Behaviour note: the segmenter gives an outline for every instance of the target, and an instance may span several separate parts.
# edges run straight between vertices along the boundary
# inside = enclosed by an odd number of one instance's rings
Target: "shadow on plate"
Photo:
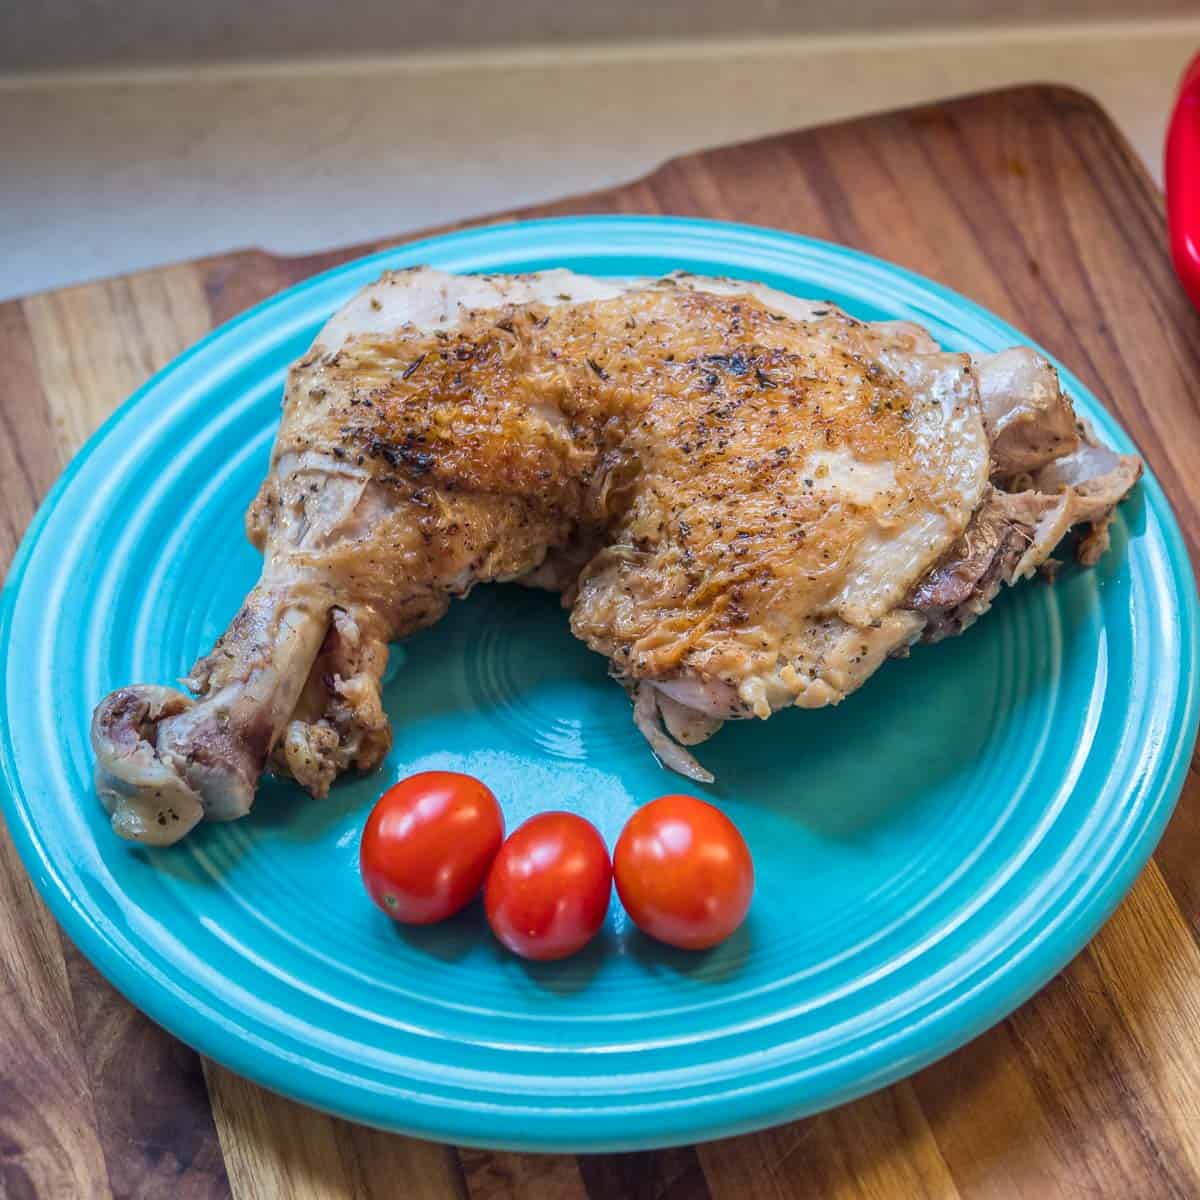
[[[747,963],[753,948],[754,915],[752,910],[745,923],[720,945],[705,951],[689,951],[670,946],[651,938],[629,922],[619,937],[625,950],[648,974],[664,969],[700,983],[723,984],[735,977]]]
[[[836,708],[786,711],[768,722],[730,722],[700,753],[718,780],[710,790],[717,798],[740,797],[802,824],[823,837],[852,841],[899,817],[961,776],[984,755],[997,724],[1016,717],[1025,705],[1038,702],[1053,681],[1034,664],[1017,673],[1004,710],[997,710],[995,688],[1006,651],[1005,622],[1016,653],[1025,653],[1021,638],[1039,621],[1034,608],[1043,600],[1035,591],[1002,593],[992,611],[962,637],[930,646],[916,646],[908,660],[886,664],[861,689]],[[1064,660],[1070,653],[1074,620],[1062,603]]]
[[[610,923],[606,923],[594,939],[583,949],[570,957],[551,962],[536,962],[515,957],[497,941],[492,940],[492,949],[496,959],[518,964],[527,978],[541,989],[559,996],[567,997],[583,991],[587,988],[605,961],[613,955],[615,938]]]
[[[396,937],[413,948],[447,963],[455,962],[463,958],[479,945],[482,939],[491,937],[486,921],[481,900],[477,899],[459,913],[448,919],[432,925],[404,925],[390,919],[385,913],[377,911],[378,922],[385,922],[391,926]]]

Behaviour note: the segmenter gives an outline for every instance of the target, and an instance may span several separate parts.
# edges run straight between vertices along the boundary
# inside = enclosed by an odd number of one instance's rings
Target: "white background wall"
[[[602,5],[530,0],[504,5],[408,3],[322,7],[335,56],[318,57],[308,7],[300,1],[287,21],[280,0],[170,4],[133,0],[119,13],[104,0],[48,0],[0,6],[0,60],[23,70],[0,75],[0,298],[246,245],[295,254],[402,233],[429,225],[628,180],[678,152],[1007,83],[1047,80],[1079,86],[1105,103],[1155,173],[1173,88],[1188,57],[1200,46],[1200,5],[1191,0],[1192,15],[995,24],[997,13],[1024,11],[1023,0],[907,0],[815,5],[739,0]],[[444,40],[461,27],[468,42],[496,29],[541,31],[542,45],[393,52],[383,44],[370,56],[352,54],[370,12],[393,39],[407,14],[412,39]],[[762,30],[840,18],[849,25],[919,13],[959,16],[956,28],[762,35]],[[610,40],[654,12],[680,15],[685,9],[706,38]],[[1057,0],[1059,12],[1131,9],[1126,0]],[[235,60],[164,65],[185,51],[219,59],[223,46]],[[610,41],[545,44],[581,30],[604,33]],[[263,63],[243,56],[282,47],[299,54]],[[68,17],[74,33],[55,42],[45,31]],[[738,17],[758,35],[719,36]]]
[[[158,66],[169,63],[340,56],[346,54],[408,54],[433,48],[494,50],[502,47],[689,38],[751,38],[762,36],[902,32],[918,29],[973,28],[1021,24],[1200,14],[1199,0],[642,0],[188,0],[10,0],[0,5],[0,71],[123,65]]]

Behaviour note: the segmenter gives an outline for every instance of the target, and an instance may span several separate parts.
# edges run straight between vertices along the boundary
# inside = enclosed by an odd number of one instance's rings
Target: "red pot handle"
[[[1177,275],[1194,304],[1200,309],[1200,54],[1196,54],[1185,72],[1168,128],[1165,155],[1165,184],[1171,253]]]

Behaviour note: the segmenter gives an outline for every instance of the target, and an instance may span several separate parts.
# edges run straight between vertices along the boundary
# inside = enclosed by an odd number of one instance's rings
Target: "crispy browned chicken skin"
[[[379,688],[389,642],[431,623],[480,580],[516,580],[562,592],[574,633],[605,657],[634,700],[634,718],[665,764],[694,778],[710,778],[683,747],[704,740],[725,720],[837,702],[914,641],[958,633],[987,608],[1000,585],[1033,573],[1073,523],[1090,525],[1080,554],[1091,562],[1105,549],[1110,512],[1138,478],[1140,463],[1099,446],[1075,419],[1051,366],[1024,347],[981,358],[942,352],[919,326],[858,322],[827,304],[802,301],[757,285],[685,276],[617,283],[552,271],[530,276],[458,277],[420,268],[383,277],[337,313],[290,374],[270,472],[247,516],[248,533],[264,554],[264,574],[227,632],[184,682],[197,698],[154,685],[123,688],[100,703],[93,722],[98,788],[119,834],[159,845],[176,840],[201,819],[243,816],[264,768],[289,775],[320,797],[342,770],[374,768],[391,745]]]

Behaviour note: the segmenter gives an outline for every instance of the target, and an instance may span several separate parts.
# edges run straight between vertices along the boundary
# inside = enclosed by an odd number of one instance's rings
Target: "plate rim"
[[[973,1039],[1023,1004],[1082,950],[1129,892],[1161,837],[1181,791],[1200,719],[1196,579],[1174,510],[1156,478],[1147,469],[1141,485],[1160,522],[1181,643],[1172,745],[1159,762],[1155,786],[1147,793],[1145,814],[1106,877],[1069,922],[1055,927],[1035,958],[1017,960],[1018,972],[1006,965],[990,975],[980,990],[990,1003],[973,1007],[968,1020],[957,1019],[943,1006],[930,1021],[940,1036],[924,1039],[916,1053],[903,1054],[903,1042],[887,1049],[884,1062],[857,1075],[854,1082],[804,1102],[792,1080],[740,1117],[715,1123],[702,1117],[679,1134],[608,1137],[583,1141],[543,1118],[539,1134],[523,1138],[476,1136],[437,1116],[445,1111],[411,1101],[395,1106],[401,1116],[424,1115],[429,1121],[387,1120],[377,1107],[332,1102],[328,1091],[346,1100],[347,1086],[321,1088],[321,1076],[287,1069],[274,1057],[257,1052],[246,1038],[214,1031],[205,1017],[171,1004],[168,992],[132,965],[101,927],[74,906],[36,834],[17,778],[9,721],[0,721],[0,804],[17,852],[60,927],[128,1001],[192,1048],[269,1089],[329,1113],[399,1133],[467,1146],[528,1151],[597,1152],[685,1145],[762,1128],[839,1105],[902,1079]],[[588,214],[484,224],[389,246],[306,278],[264,299],[206,334],[142,383],[91,435],[48,491],[21,540],[0,593],[0,663],[7,663],[16,599],[28,566],[53,508],[92,453],[136,407],[140,399],[210,345],[292,297],[345,274],[419,254],[424,248],[574,228],[593,237],[607,228],[668,228],[727,237],[755,237],[855,260],[987,322],[1019,343],[1034,346],[1058,367],[1071,390],[1088,397],[1109,440],[1128,450],[1133,442],[1094,394],[1043,348],[989,310],[935,280],[872,255],[825,240],[759,226],[708,219],[650,215]],[[8,712],[7,672],[0,671],[0,715]]]

